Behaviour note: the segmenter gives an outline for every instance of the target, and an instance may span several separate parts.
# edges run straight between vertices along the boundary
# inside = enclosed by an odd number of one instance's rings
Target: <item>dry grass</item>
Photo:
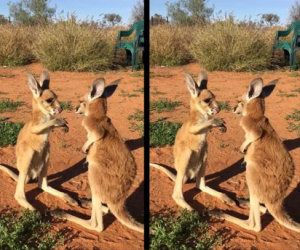
[[[245,22],[235,21],[233,17],[230,17],[225,20],[217,20],[205,26],[180,26],[162,25],[151,27],[150,32],[150,63],[153,65],[163,65],[168,66],[179,65],[194,61],[199,61],[197,62],[208,70],[243,71],[252,71],[268,69],[271,65],[272,49],[276,31],[285,29],[281,27],[265,28],[260,28],[250,22]]]
[[[7,66],[14,66],[23,65],[32,62],[34,58],[32,51],[32,44],[35,37],[35,31],[32,27],[20,26],[4,25],[0,25],[0,65]]]
[[[259,29],[249,25],[239,25],[230,18],[224,21],[218,21],[211,25],[208,25],[196,31],[194,35],[191,50],[194,58],[208,70],[243,71],[247,71],[262,70],[268,68],[271,64],[272,46],[275,35],[275,31],[268,29]]]
[[[189,51],[190,43],[192,36],[192,27],[185,27],[166,25],[158,25],[150,29],[150,65],[158,65],[171,66],[184,64],[188,62],[192,59],[191,55]]]
[[[66,21],[61,21],[56,24],[43,27],[38,30],[34,46],[33,51],[39,61],[45,65],[48,69],[53,70],[82,71],[87,71],[102,70],[111,67],[113,62],[114,48],[117,35],[117,29],[97,29],[96,27],[79,25],[73,18]]]

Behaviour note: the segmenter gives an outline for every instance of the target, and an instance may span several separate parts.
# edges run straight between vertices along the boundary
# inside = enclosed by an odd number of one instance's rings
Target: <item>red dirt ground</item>
[[[296,168],[295,176],[292,182],[285,204],[287,211],[296,221],[300,222],[300,139],[296,132],[288,132],[288,122],[284,117],[300,107],[300,93],[290,91],[300,88],[300,78],[298,74],[283,71],[251,73],[217,72],[208,72],[208,88],[213,91],[218,101],[229,101],[232,108],[235,104],[236,98],[245,93],[251,80],[257,77],[262,77],[265,84],[273,79],[280,78],[280,80],[271,96],[266,99],[266,115],[274,128],[282,139],[292,155]],[[208,157],[208,164],[206,176],[207,184],[211,187],[226,193],[232,198],[241,197],[247,198],[248,194],[244,170],[241,165],[243,155],[237,151],[244,139],[244,134],[239,125],[239,118],[230,111],[223,110],[217,115],[226,121],[227,133],[222,133],[217,129],[212,130],[208,137],[209,152]],[[219,230],[223,239],[223,244],[217,249],[300,249],[300,234],[287,229],[278,224],[271,215],[267,214],[262,217],[263,230],[258,233],[248,231],[228,222],[216,221],[210,223],[213,231]],[[158,116],[167,117],[167,121],[174,121],[183,122],[189,114],[189,94],[186,88],[184,73],[188,72],[197,75],[201,67],[196,64],[190,64],[182,67],[155,67],[150,69],[150,100],[156,100],[163,97],[184,103],[172,112],[159,114],[151,113],[149,118],[153,120]],[[166,206],[176,211],[180,209],[171,197],[174,184],[167,176],[158,170],[150,168],[150,213],[156,213]],[[194,181],[184,185],[184,197],[191,206],[200,212],[203,208],[229,211],[234,215],[247,219],[249,209],[226,205],[216,198],[200,192],[195,186]],[[150,149],[150,162],[161,163],[173,167],[172,145],[164,147]],[[298,97],[281,97],[279,91],[286,93],[294,93]],[[155,90],[166,93],[155,96]]]
[[[108,115],[119,132],[123,137],[135,156],[138,168],[137,176],[126,205],[131,213],[138,221],[143,222],[144,200],[144,178],[143,174],[144,156],[144,146],[143,140],[137,131],[130,131],[130,121],[126,118],[138,109],[143,110],[143,93],[133,91],[143,87],[143,74],[135,75],[129,71],[110,71],[97,74],[93,73],[50,72],[50,88],[55,91],[60,101],[71,101],[73,106],[77,105],[78,97],[87,93],[92,82],[99,77],[104,77],[108,83],[120,78],[124,78],[115,93],[108,101]],[[65,134],[59,129],[54,129],[50,137],[51,149],[50,158],[51,166],[48,172],[48,179],[51,186],[68,193],[75,198],[90,198],[90,192],[87,177],[87,167],[83,164],[85,156],[80,150],[86,139],[86,133],[81,124],[82,117],[78,116],[74,111],[63,111],[59,116],[65,118],[69,124],[69,132]],[[143,249],[143,235],[125,227],[118,222],[112,214],[104,215],[104,222],[105,230],[100,233],[90,231],[70,222],[52,222],[53,227],[57,231],[64,232],[65,244],[61,249]],[[39,76],[42,69],[41,64],[34,64],[24,67],[0,68],[0,91],[8,93],[0,96],[26,103],[13,112],[0,114],[1,116],[8,117],[10,121],[19,121],[26,122],[30,118],[31,110],[31,94],[27,82],[27,71],[31,72]],[[76,211],[75,215],[85,218],[89,217],[91,213],[91,208],[68,205],[58,198],[40,191],[37,187],[37,182],[26,184],[26,195],[29,202],[40,211],[47,209],[60,209],[68,211]],[[18,211],[22,210],[13,197],[16,187],[16,183],[4,173],[0,171],[0,211],[8,207]],[[14,146],[0,148],[0,162],[15,167],[16,162]],[[122,91],[132,94],[137,94],[137,97],[122,96]],[[11,73],[13,77],[6,77]]]

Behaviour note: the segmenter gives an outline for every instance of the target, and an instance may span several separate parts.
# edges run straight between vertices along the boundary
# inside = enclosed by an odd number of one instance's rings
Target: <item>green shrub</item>
[[[150,65],[159,65],[170,66],[179,65],[187,63],[192,59],[191,55],[189,51],[189,47],[192,36],[191,28],[187,27],[176,26],[166,25],[158,25],[150,29]]]
[[[1,98],[0,101],[0,113],[8,112],[16,110],[16,108],[24,104],[22,103],[24,102],[16,101],[18,102],[14,102],[7,98]]]
[[[128,120],[143,121],[144,119],[144,112],[141,110],[136,110],[134,114],[128,116]]]
[[[73,109],[73,105],[72,107],[71,101],[62,101],[61,100],[60,105],[63,110],[72,111]]]
[[[50,233],[51,226],[49,222],[45,222],[44,220],[38,212],[26,210],[23,210],[23,214],[17,217],[16,218],[16,213],[10,211],[2,214],[0,220],[0,249],[38,249],[42,250],[55,249],[59,244],[58,240],[62,244],[59,234],[54,234]]]
[[[151,111],[154,110],[158,113],[165,112],[169,112],[174,110],[175,108],[176,107],[181,105],[181,102],[179,101],[175,101],[173,102],[165,98],[162,98],[157,101],[152,101],[150,104],[150,109]]]
[[[160,122],[150,122],[150,129],[149,133],[150,137],[150,144],[149,142],[150,147],[158,147],[166,145],[173,145],[175,140],[176,135],[179,128],[180,128],[182,124],[177,122],[167,122],[164,121]]]
[[[17,140],[18,135],[20,131],[24,124],[22,123],[4,122],[0,122],[0,147],[6,146],[9,145],[15,145]]]
[[[251,25],[241,25],[235,22],[233,18],[229,18],[223,21],[216,21],[215,23],[206,25],[202,28],[196,30],[191,45],[191,52],[195,60],[196,60],[208,70],[243,71],[250,71],[266,69],[271,65],[272,45],[272,41],[275,35],[272,30],[264,29],[259,29]]]
[[[8,25],[0,25],[0,65],[9,66],[16,66],[28,64],[34,60],[34,56],[32,52],[32,43],[35,37],[35,33],[33,28],[24,26]]]
[[[230,101],[224,101],[226,102],[221,101],[217,101],[217,102],[219,106],[220,110],[230,111],[231,109],[229,102]]]
[[[290,115],[286,115],[285,119],[288,120],[300,121],[300,110],[296,110],[296,108]]]
[[[117,29],[99,29],[96,27],[77,24],[76,18],[73,17],[66,21],[59,21],[58,23],[39,28],[36,37],[33,49],[33,51],[39,61],[45,65],[48,69],[53,70],[80,71],[88,71],[103,70],[112,66],[113,60],[115,41],[117,34]]]
[[[166,214],[160,214],[156,216],[151,216],[150,227],[150,250],[157,250],[174,249],[179,250],[194,249],[205,250],[214,248],[221,243],[221,239],[217,233],[208,233],[209,226],[203,215],[199,215],[197,212],[193,211],[181,210],[179,216],[175,217],[173,212],[168,210]]]

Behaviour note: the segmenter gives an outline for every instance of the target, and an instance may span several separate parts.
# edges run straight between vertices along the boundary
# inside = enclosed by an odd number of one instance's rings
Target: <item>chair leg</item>
[[[130,65],[132,61],[132,54],[130,50],[126,50],[127,65]]]
[[[290,55],[288,51],[286,50],[284,50],[284,53],[285,65],[290,65]]]
[[[133,53],[132,60],[132,71],[137,69],[138,55],[138,51],[135,50]]]
[[[290,67],[291,71],[293,69],[295,69],[296,65],[295,66],[296,60],[296,51],[293,51],[290,56]]]

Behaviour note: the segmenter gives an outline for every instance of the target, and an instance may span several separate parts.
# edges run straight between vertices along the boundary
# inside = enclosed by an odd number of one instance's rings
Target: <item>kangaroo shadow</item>
[[[300,147],[300,137],[294,139],[290,139],[283,141],[283,142],[287,149],[290,151],[292,150]]]
[[[66,193],[72,197],[73,198],[77,200],[78,204],[80,204],[77,193],[72,191],[63,189],[61,185],[66,182],[75,177],[87,171],[88,170],[87,165],[86,163],[85,165],[85,158],[84,158],[72,166],[59,172],[47,176],[48,181],[48,185],[62,192]],[[37,187],[29,191],[28,191],[26,195],[34,207],[36,207],[40,210],[44,210],[47,209],[47,206],[36,199],[35,199],[40,193],[44,192],[43,190]]]
[[[144,221],[144,181],[142,181],[139,186],[128,198],[126,202],[126,206],[130,214],[133,215],[134,218],[141,223],[145,222]]]
[[[129,150],[132,151],[138,149],[142,147],[144,147],[144,137],[142,137],[140,138],[127,140],[125,143]]]

